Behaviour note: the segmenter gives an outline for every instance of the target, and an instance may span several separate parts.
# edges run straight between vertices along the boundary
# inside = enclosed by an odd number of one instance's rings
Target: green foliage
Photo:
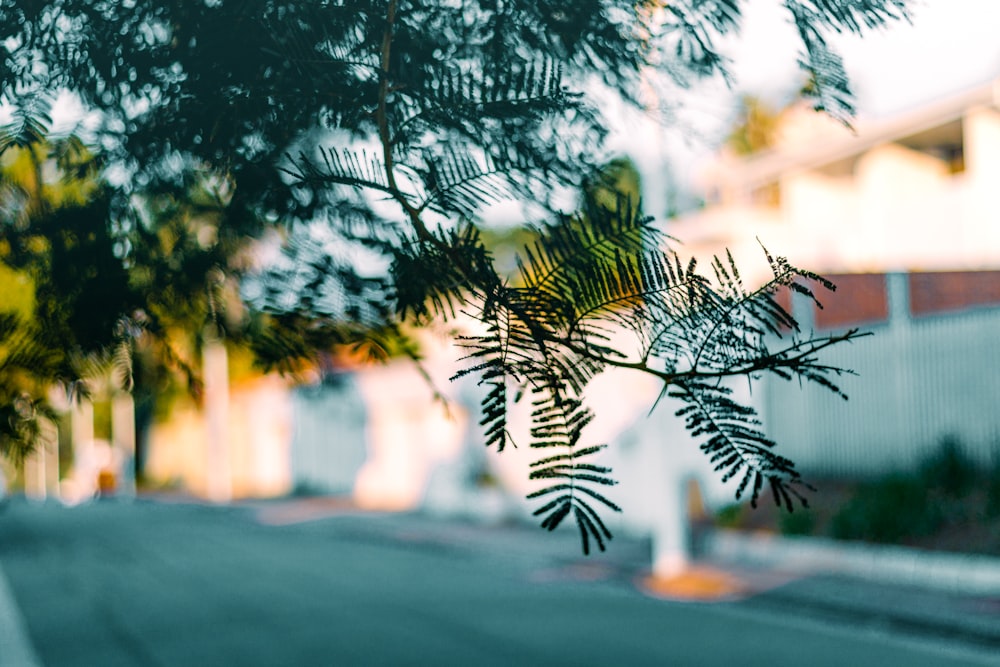
[[[811,509],[801,508],[795,512],[782,513],[779,517],[779,529],[782,535],[797,536],[803,536],[812,534],[816,528],[817,522],[815,513]]]
[[[0,374],[0,404],[5,412],[0,440],[0,454],[20,462],[33,446],[41,430],[40,420],[55,418],[47,397],[55,385],[64,384],[72,396],[88,391],[78,380],[97,367],[107,367],[115,357],[122,375],[130,375],[131,360],[122,323],[134,301],[120,257],[116,253],[117,239],[108,224],[108,196],[88,175],[93,174],[94,156],[71,137],[31,144],[19,139],[9,142],[0,162],[0,259],[3,263],[4,289],[3,370]],[[76,178],[72,183],[52,176],[54,168],[64,175],[73,174]],[[38,132],[48,131],[39,120]]]
[[[107,224],[107,198],[96,198],[84,206],[61,207],[33,220],[31,226],[22,233],[14,232],[4,235],[11,249],[4,259],[8,265],[31,276],[35,287],[35,315],[41,327],[63,343],[67,349],[86,354],[99,352],[114,336],[118,320],[133,309],[136,299],[129,287],[125,267],[115,253],[116,241]]]
[[[727,75],[715,42],[739,28],[744,3],[738,0],[659,3],[628,0],[462,0],[323,0],[164,1],[46,0],[0,6],[0,94],[16,111],[5,145],[38,144],[48,117],[30,106],[62,86],[102,113],[96,138],[120,183],[60,219],[84,231],[44,231],[44,216],[30,218],[53,254],[70,235],[110,262],[102,276],[76,266],[84,293],[69,292],[75,307],[100,300],[94,321],[60,320],[86,349],[107,335],[114,311],[127,315],[123,329],[163,341],[162,352],[197,385],[188,355],[172,332],[209,328],[251,345],[268,365],[292,371],[301,363],[319,363],[332,344],[406,350],[405,325],[472,317],[483,332],[463,338],[470,368],[486,387],[483,424],[489,446],[506,446],[508,397],[529,397],[533,405],[531,443],[540,456],[532,470],[543,528],[553,529],[572,514],[584,545],[603,549],[610,535],[597,510],[618,508],[604,493],[611,472],[589,460],[605,445],[587,443],[585,391],[592,378],[609,368],[626,368],[658,377],[666,394],[685,402],[680,415],[722,475],[740,479],[739,492],[755,502],[766,485],[775,501],[790,507],[806,487],[791,462],[775,453],[753,410],[733,400],[724,379],[765,374],[818,384],[839,393],[834,380],[842,370],[819,363],[817,353],[858,333],[816,338],[802,332],[773,297],[784,286],[812,296],[801,279],[829,282],[764,252],[774,275],[765,285],[746,288],[731,257],[716,259],[703,276],[695,262],[681,259],[642,211],[628,169],[600,150],[606,124],[584,87],[599,82],[633,103],[655,68],[669,75],[656,85],[686,85],[703,76]],[[860,32],[907,14],[900,0],[784,1],[803,42],[802,66],[810,74],[817,105],[845,121],[852,107],[842,64],[825,37],[829,32]],[[547,214],[519,255],[514,280],[499,272],[476,224],[485,205],[516,197]],[[279,228],[286,242],[284,260],[250,278],[240,255],[249,239]],[[567,189],[585,192],[579,211],[567,212],[557,202]]]
[[[858,539],[879,542],[897,543],[928,536],[950,525],[990,518],[991,480],[963,452],[961,444],[955,437],[944,437],[936,450],[921,461],[915,472],[893,474],[859,486],[853,496],[832,518],[830,529],[833,536],[840,539]],[[985,487],[985,494],[976,491]]]
[[[920,464],[918,474],[928,488],[938,489],[948,497],[959,498],[969,493],[979,480],[979,472],[974,464],[964,452],[960,441],[952,435],[942,439],[939,446],[932,455],[924,459]]]
[[[832,49],[823,31],[829,29],[838,32],[858,32],[870,28],[879,28],[887,22],[908,18],[908,0],[889,0],[885,2],[873,2],[866,0],[788,0],[784,3],[792,15],[793,21],[805,49],[799,60],[800,67],[807,74],[808,84],[800,91],[804,98],[812,100],[814,109],[825,112],[847,124],[855,111],[847,75],[840,55]]]
[[[834,538],[889,543],[900,543],[904,538],[930,535],[942,525],[944,519],[940,507],[928,498],[928,490],[921,479],[898,474],[859,487],[855,495],[832,519],[831,533]]]
[[[762,100],[750,95],[745,95],[741,98],[739,113],[735,126],[726,139],[726,146],[739,155],[751,155],[770,148],[774,144],[781,117],[781,111],[773,109]]]
[[[732,503],[725,506],[716,512],[714,516],[714,524],[722,528],[738,528],[742,526],[746,506],[742,503]]]
[[[50,114],[51,110],[51,101],[45,92],[26,97],[13,110],[11,122],[0,127],[0,155],[12,148],[23,149],[30,148],[46,142],[48,138],[48,129],[52,121]]]
[[[1000,518],[1000,465],[994,465],[988,477],[987,492],[987,498],[984,510],[986,518]]]
[[[15,313],[0,313],[0,454],[18,464],[34,444],[40,433],[39,417],[53,417],[45,397],[45,391],[49,383],[58,381],[63,359],[58,350],[44,344],[44,332]]]
[[[1000,526],[1000,478],[996,465],[984,469],[965,455],[961,443],[953,437],[943,437],[937,448],[924,457],[911,470],[902,470],[864,481],[841,479],[825,479],[818,483],[822,490],[810,508],[799,508],[792,514],[760,508],[751,512],[749,503],[730,505],[716,514],[716,526],[746,530],[777,531],[784,535],[806,535],[916,546],[923,548],[998,553],[997,530]]]
[[[678,413],[694,436],[703,437],[702,447],[725,478],[740,477],[737,498],[748,492],[753,504],[766,483],[775,501],[791,509],[793,499],[805,504],[801,490],[807,488],[789,460],[774,454],[753,409],[734,402],[720,378],[764,371],[789,379],[796,377],[839,391],[831,379],[842,371],[816,363],[814,353],[828,345],[857,336],[856,331],[828,339],[794,339],[774,352],[769,347],[785,326],[796,332],[795,322],[772,297],[780,286],[793,286],[811,296],[797,281],[805,277],[820,279],[765,253],[774,273],[771,281],[756,290],[745,290],[732,260],[714,262],[714,281],[700,276],[693,261],[684,266],[675,254],[663,248],[663,237],[622,198],[613,210],[587,200],[580,217],[566,216],[543,230],[533,245],[525,248],[517,284],[465,282],[482,288],[464,299],[481,298],[480,311],[489,318],[486,334],[462,339],[473,364],[459,375],[478,372],[487,388],[483,421],[488,443],[502,450],[509,440],[506,421],[508,395],[531,394],[534,408],[531,447],[566,449],[560,455],[542,455],[532,479],[557,480],[530,495],[535,499],[555,495],[537,510],[549,530],[571,515],[577,520],[586,549],[592,537],[600,549],[607,538],[605,525],[597,521],[594,503],[616,508],[597,487],[613,485],[608,469],[585,462],[605,445],[578,445],[592,414],[582,402],[587,383],[609,367],[629,368],[653,374],[664,382],[664,392],[686,404]],[[626,340],[636,350],[628,356]]]
[[[35,300],[34,287],[29,278],[22,273],[9,268],[5,264],[0,264],[0,292],[3,296],[4,309],[8,312],[13,313],[23,318],[30,318],[34,310]]]

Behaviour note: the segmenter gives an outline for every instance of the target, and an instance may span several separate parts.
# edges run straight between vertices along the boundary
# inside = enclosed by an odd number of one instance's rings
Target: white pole
[[[681,574],[690,566],[690,543],[687,490],[680,462],[670,460],[669,452],[662,445],[653,449],[652,456],[659,459],[656,469],[664,471],[661,485],[654,492],[654,502],[658,503],[659,509],[655,514],[652,541],[653,575],[660,578],[671,578]]]
[[[44,455],[43,475],[44,481],[45,496],[59,498],[60,466],[58,430],[56,424],[44,418],[40,423],[41,433],[41,442],[38,444]]]
[[[112,398],[111,406],[112,418],[112,437],[114,445],[120,456],[121,471],[119,477],[118,492],[122,497],[134,498],[136,494],[134,463],[136,444],[134,401],[130,393],[124,392],[116,392]]]
[[[207,495],[210,501],[221,503],[229,502],[232,498],[232,486],[228,436],[229,402],[228,362],[225,345],[216,339],[208,339],[203,347],[204,408],[207,436]]]
[[[75,475],[83,478],[76,481],[82,486],[78,491],[81,500],[92,496],[96,492],[98,471],[96,465],[94,447],[94,413],[93,406],[89,399],[81,397],[74,401],[71,416],[71,435]]]
[[[46,499],[45,478],[45,469],[44,462],[45,452],[43,443],[39,443],[37,447],[24,459],[23,469],[24,479],[24,488],[25,496],[31,500],[42,501]]]

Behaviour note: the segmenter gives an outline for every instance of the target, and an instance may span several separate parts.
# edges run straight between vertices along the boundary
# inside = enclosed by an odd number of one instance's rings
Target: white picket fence
[[[890,322],[870,328],[873,334],[850,345],[824,350],[823,361],[855,370],[859,375],[842,378],[840,384],[850,398],[846,402],[819,387],[804,387],[775,378],[765,380],[759,402],[768,434],[779,442],[780,452],[795,461],[800,469],[811,473],[862,477],[915,466],[922,458],[935,451],[944,437],[956,437],[972,459],[984,466],[1000,461],[1000,308],[986,308],[912,319],[906,311],[905,274],[889,275]]]
[[[337,385],[300,388],[293,393],[294,428],[290,461],[292,483],[301,491],[333,493],[351,493],[358,473],[364,463],[367,455],[366,433],[367,413],[353,377],[344,375]]]

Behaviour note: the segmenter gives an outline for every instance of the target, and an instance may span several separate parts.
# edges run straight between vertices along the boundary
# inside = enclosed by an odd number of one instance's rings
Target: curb
[[[709,530],[701,539],[699,552],[702,558],[772,567],[802,574],[821,572],[842,574],[881,582],[913,586],[954,593],[978,595],[1000,595],[1000,558],[978,555],[935,552],[912,548],[839,542],[820,538],[793,538],[770,535],[754,535],[728,530]]]

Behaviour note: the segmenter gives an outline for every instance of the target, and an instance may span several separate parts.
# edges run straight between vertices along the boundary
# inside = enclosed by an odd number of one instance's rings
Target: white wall
[[[227,415],[224,426],[225,441],[214,454],[225,457],[222,466],[228,477],[228,491],[233,497],[276,496],[289,492],[292,487],[290,447],[292,440],[293,419],[292,398],[287,381],[276,375],[268,375],[230,388]],[[149,479],[163,483],[179,482],[189,491],[202,497],[211,497],[213,481],[210,477],[209,431],[204,414],[191,403],[182,401],[174,408],[168,421],[153,425],[149,437],[145,473]]]

